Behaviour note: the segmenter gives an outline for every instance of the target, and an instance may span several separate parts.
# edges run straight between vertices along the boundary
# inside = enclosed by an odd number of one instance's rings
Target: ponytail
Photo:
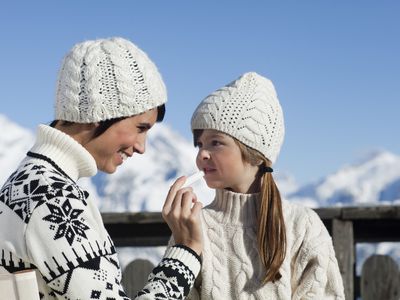
[[[280,279],[282,275],[278,272],[284,260],[286,253],[286,232],[283,214],[281,197],[272,175],[270,167],[271,162],[267,159],[259,152],[251,148],[236,140],[236,142],[241,151],[243,159],[253,165],[259,165],[259,171],[256,177],[261,181],[260,202],[258,217],[258,224],[257,233],[258,249],[261,261],[265,269],[265,276],[263,280],[263,285],[271,281],[273,282]]]
[[[266,172],[262,177],[261,198],[259,212],[257,236],[258,242],[258,248],[261,260],[266,272],[263,282],[265,284],[270,281],[273,282],[280,279],[282,275],[278,272],[283,262],[286,254],[286,233],[283,215],[281,197],[278,189],[270,172]]]

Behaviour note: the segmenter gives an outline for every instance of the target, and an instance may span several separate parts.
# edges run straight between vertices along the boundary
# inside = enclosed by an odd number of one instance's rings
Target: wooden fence
[[[355,267],[356,258],[355,245],[361,243],[400,242],[400,206],[373,206],[369,207],[343,207],[321,208],[315,209],[332,236],[337,257],[345,288],[346,299],[356,299],[361,296],[363,300],[376,299],[383,299],[388,300],[400,298],[400,274],[398,266],[394,259],[388,256],[376,255],[368,258],[362,266],[361,278],[356,276]],[[168,227],[162,218],[161,213],[102,213],[105,225],[117,247],[130,246],[134,247],[141,246],[166,246],[171,233]],[[133,295],[135,291],[141,287],[153,266],[147,261],[138,260],[125,267],[124,276],[125,286],[129,294]]]

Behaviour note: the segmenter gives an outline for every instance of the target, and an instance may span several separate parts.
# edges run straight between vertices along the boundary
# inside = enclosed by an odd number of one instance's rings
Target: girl
[[[204,170],[206,184],[217,191],[214,201],[202,210],[202,220],[204,235],[203,267],[189,298],[217,299],[344,299],[343,286],[331,238],[319,217],[310,209],[281,200],[281,196],[272,176],[272,165],[276,160],[283,142],[284,132],[284,123],[283,114],[273,84],[267,79],[255,73],[246,73],[234,82],[218,90],[207,97],[199,104],[192,117],[191,124],[195,144],[198,148],[196,162],[199,169]]]

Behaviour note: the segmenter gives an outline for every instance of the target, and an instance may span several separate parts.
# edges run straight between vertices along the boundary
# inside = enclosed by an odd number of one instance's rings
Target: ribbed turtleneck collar
[[[39,125],[37,135],[36,142],[30,151],[47,157],[51,160],[67,174],[74,181],[82,177],[89,177],[95,175],[97,171],[96,162],[90,153],[80,144],[70,136],[56,129],[46,125]]]
[[[246,194],[236,193],[231,191],[219,189],[216,192],[216,196],[214,200],[208,207],[216,212],[215,216],[218,222],[226,224],[237,225],[252,226],[257,224],[257,220],[259,207],[259,193],[255,194]]]

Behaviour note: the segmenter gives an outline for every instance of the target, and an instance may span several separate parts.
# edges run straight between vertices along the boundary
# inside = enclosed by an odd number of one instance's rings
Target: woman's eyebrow
[[[149,123],[140,123],[136,126],[147,128],[145,129],[149,129],[153,126]]]

